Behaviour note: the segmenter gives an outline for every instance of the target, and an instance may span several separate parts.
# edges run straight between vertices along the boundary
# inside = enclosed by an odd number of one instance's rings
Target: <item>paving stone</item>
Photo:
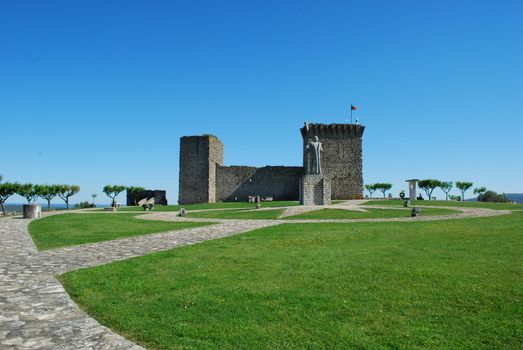
[[[0,306],[0,349],[84,349],[135,350],[143,348],[127,340],[103,326],[83,312],[71,299],[55,276],[76,269],[94,266],[182,246],[242,233],[256,229],[284,223],[301,223],[387,221],[418,221],[443,220],[507,214],[511,212],[472,208],[451,208],[461,210],[459,214],[434,217],[424,216],[412,218],[341,220],[247,220],[191,219],[177,217],[177,213],[169,212],[155,212],[139,217],[148,220],[191,221],[210,221],[218,224],[158,234],[151,234],[129,238],[38,252],[35,247],[27,231],[29,220],[19,219],[0,219]],[[355,203],[345,202],[332,207],[350,210],[365,210],[366,206],[356,207]],[[288,208],[286,215],[306,212],[312,208],[296,209]]]

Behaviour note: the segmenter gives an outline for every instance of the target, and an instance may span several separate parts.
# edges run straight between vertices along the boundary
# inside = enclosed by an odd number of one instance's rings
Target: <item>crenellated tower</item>
[[[321,156],[322,174],[329,178],[331,182],[331,197],[333,200],[338,199],[358,199],[363,197],[362,154],[362,138],[365,127],[358,124],[321,124],[305,123],[305,126],[300,129],[302,135],[304,151],[303,154],[303,163],[304,169],[308,168],[310,160],[310,153],[305,150],[306,144],[316,136],[322,144],[323,150]]]

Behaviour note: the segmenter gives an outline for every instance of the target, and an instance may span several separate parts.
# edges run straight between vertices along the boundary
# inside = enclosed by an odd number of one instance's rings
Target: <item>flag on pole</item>
[[[351,104],[351,111],[356,110],[357,110],[357,106],[355,106]]]

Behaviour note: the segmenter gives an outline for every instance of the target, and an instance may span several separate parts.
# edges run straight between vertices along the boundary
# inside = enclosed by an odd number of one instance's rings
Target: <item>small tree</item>
[[[33,203],[39,195],[38,191],[36,186],[30,183],[26,183],[26,184],[19,185],[17,193],[18,194],[26,199],[28,203],[29,204]]]
[[[429,200],[432,198],[432,194],[434,190],[438,187],[440,187],[441,183],[439,180],[431,179],[423,179],[425,180],[420,180],[418,183],[419,188],[420,188],[425,191],[426,195],[427,195]]]
[[[487,192],[487,191],[486,187],[482,186],[484,187],[475,188],[473,191],[473,193],[478,195],[479,198],[483,193]]]
[[[6,214],[4,205],[8,198],[13,195],[19,192],[18,191],[19,184],[15,183],[12,183],[6,182],[4,183],[0,183],[0,204],[2,211],[3,215],[5,216]]]
[[[47,201],[47,210],[50,211],[51,209],[51,200],[59,194],[60,190],[60,186],[58,185],[36,185],[36,190],[39,195],[39,196]]]
[[[103,189],[103,191],[108,197],[112,199],[112,203],[111,206],[114,207],[116,206],[116,203],[115,199],[122,191],[126,190],[127,186],[117,185],[106,185]]]
[[[386,191],[390,190],[392,188],[392,184],[388,183],[376,183],[373,185],[376,190],[378,190],[383,193],[383,198],[386,198]]]
[[[69,200],[70,197],[76,194],[80,191],[80,187],[76,185],[59,185],[59,189],[58,196],[63,200],[64,200],[67,209],[70,209]]]
[[[97,196],[96,192],[95,194],[94,192],[92,195],[91,193],[92,199],[92,204],[94,208],[95,206],[95,199]]]
[[[374,194],[372,193],[376,191],[376,190],[375,186],[373,185],[375,184],[368,184],[364,185],[365,189],[369,192],[370,196],[371,199],[373,195]]]
[[[137,199],[136,195],[141,192],[145,191],[145,188],[141,187],[140,187],[131,186],[126,188],[128,195],[131,194],[132,194],[133,199],[135,207],[137,204]]]
[[[443,192],[444,192],[446,196],[446,200],[450,199],[449,198],[449,193],[453,187],[453,182],[449,182],[451,181],[447,182],[440,182],[440,186],[439,186]]]
[[[470,189],[473,185],[473,183],[472,182],[456,181],[456,188],[457,188],[461,191],[462,195],[461,199],[463,200],[461,201],[465,201],[465,195],[466,191]]]

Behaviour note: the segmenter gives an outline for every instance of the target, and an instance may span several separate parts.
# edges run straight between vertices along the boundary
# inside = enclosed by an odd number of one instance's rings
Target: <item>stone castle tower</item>
[[[216,169],[217,165],[223,166],[224,159],[223,144],[219,139],[211,135],[205,135],[203,136],[185,136],[180,139],[180,165],[179,188],[179,203],[183,204],[204,203],[212,203],[216,202]]]
[[[304,174],[304,167],[270,166],[259,168],[247,166],[224,166],[224,144],[216,137],[211,135],[185,136],[180,139],[179,204],[212,203],[220,201],[245,201],[251,196],[271,197],[275,200],[298,200],[300,195],[300,180]],[[332,199],[355,199],[362,198],[363,192],[362,163],[362,137],[364,130],[364,126],[352,124],[307,124],[301,130],[304,147],[310,139],[317,135],[323,147],[322,158],[322,173],[331,181],[331,193]],[[307,154],[304,148],[303,165],[308,165]]]
[[[331,182],[331,199],[355,199],[362,198],[363,188],[362,163],[362,138],[365,127],[357,124],[311,124],[307,123],[300,129],[303,140],[303,164],[305,168],[310,161],[307,157],[310,155],[305,149],[307,142],[317,136],[322,144],[323,152],[321,156],[322,174],[329,178]]]

